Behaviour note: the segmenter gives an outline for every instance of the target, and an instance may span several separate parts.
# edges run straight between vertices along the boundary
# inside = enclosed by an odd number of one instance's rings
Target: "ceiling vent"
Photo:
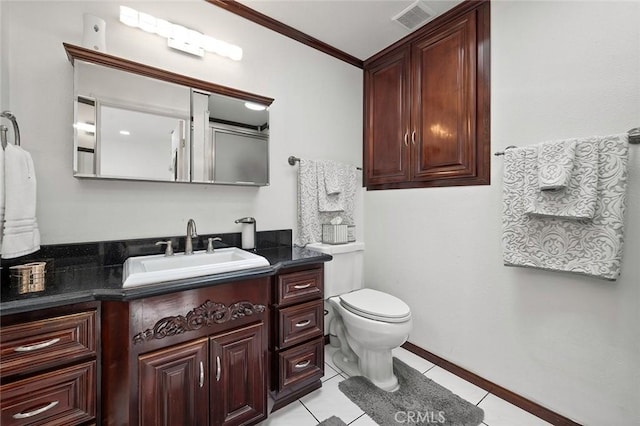
[[[436,14],[431,8],[427,6],[426,2],[422,0],[418,0],[402,11],[398,14],[391,18],[393,21],[397,22],[405,28],[412,31],[434,18]]]

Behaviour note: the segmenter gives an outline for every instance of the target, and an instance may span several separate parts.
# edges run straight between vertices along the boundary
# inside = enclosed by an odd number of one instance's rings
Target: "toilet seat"
[[[398,323],[407,321],[411,316],[410,307],[405,303],[396,297],[380,291],[365,288],[358,290],[339,296],[341,306],[356,315],[375,320],[390,323]]]

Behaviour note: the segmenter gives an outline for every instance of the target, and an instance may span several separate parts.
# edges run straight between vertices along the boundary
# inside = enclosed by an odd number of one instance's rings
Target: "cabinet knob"
[[[412,139],[412,144],[415,145],[416,143],[416,132],[414,129],[412,132],[411,141]]]
[[[404,135],[404,142],[405,146],[408,146],[409,145],[408,140],[408,131],[406,131]]]

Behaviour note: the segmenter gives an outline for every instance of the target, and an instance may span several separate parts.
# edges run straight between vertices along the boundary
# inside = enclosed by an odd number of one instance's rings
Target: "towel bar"
[[[288,159],[288,163],[292,166],[293,166],[298,162],[300,161],[300,158],[293,156],[289,156]],[[362,168],[360,167],[356,167],[357,170],[362,170]]]
[[[640,127],[636,127],[628,131],[629,137],[629,141],[628,139],[629,144],[640,144]],[[495,152],[493,156],[500,156],[504,155],[507,149],[516,148],[516,146],[512,145],[506,147],[504,151]],[[293,158],[294,157],[290,157],[290,163],[291,165],[291,158]]]
[[[20,147],[20,134],[18,125],[16,117],[9,111],[3,111],[0,115],[0,117],[7,118],[12,122],[14,130],[14,135],[15,139],[13,144]],[[6,126],[2,126],[2,150],[6,147],[7,142],[6,137],[6,130],[7,130]]]

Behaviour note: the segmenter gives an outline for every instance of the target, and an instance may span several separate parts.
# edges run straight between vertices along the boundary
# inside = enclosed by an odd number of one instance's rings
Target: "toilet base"
[[[373,358],[383,362],[380,364],[374,363],[365,368],[361,368],[362,360],[358,359],[354,362],[349,360],[339,349],[332,357],[334,364],[344,372],[350,376],[363,376],[370,380],[377,387],[388,392],[394,392],[399,389],[399,383],[397,377],[393,373],[391,352],[385,353],[369,353],[367,354],[370,359]],[[363,370],[369,370],[364,373]]]

